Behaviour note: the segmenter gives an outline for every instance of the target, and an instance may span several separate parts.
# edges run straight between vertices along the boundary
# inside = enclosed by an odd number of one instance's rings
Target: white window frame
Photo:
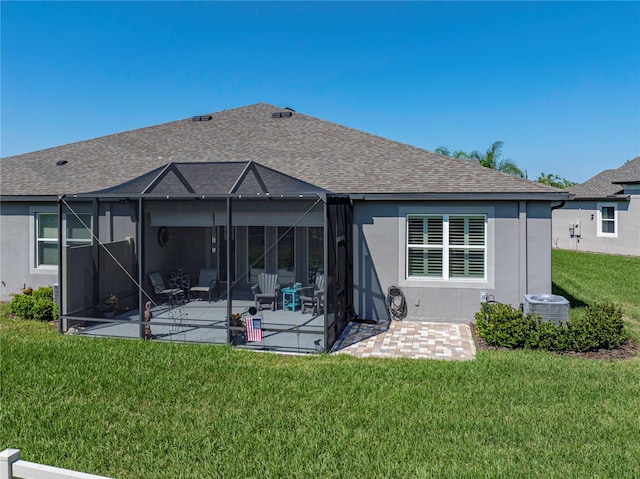
[[[52,264],[45,264],[40,262],[40,257],[39,253],[41,244],[49,244],[56,245],[56,250],[58,246],[58,232],[56,227],[56,236],[53,238],[41,238],[39,235],[39,225],[42,215],[54,216],[57,224],[58,220],[58,216],[57,211],[38,211],[34,213],[34,223],[35,221],[34,230],[34,262],[35,268],[45,270],[57,270],[58,266],[58,263]]]
[[[494,289],[495,282],[495,205],[477,205],[457,206],[446,204],[439,205],[408,206],[399,206],[398,211],[398,240],[399,244],[398,253],[398,285],[402,287],[457,288],[481,288]],[[408,216],[429,216],[485,216],[485,250],[484,278],[444,277],[440,277],[426,276],[422,277],[408,276]]]
[[[617,204],[612,202],[606,203],[597,203],[597,237],[605,237],[614,238],[618,237],[618,211]],[[614,219],[604,219],[602,216],[602,208],[613,208],[614,214]],[[604,232],[602,227],[604,221],[609,221],[613,223],[614,227],[614,233]]]
[[[39,244],[45,242],[58,245],[58,235],[55,239],[51,238],[39,238],[39,216],[45,214],[58,216],[58,208],[55,206],[31,206],[29,209],[30,222],[29,220],[30,255],[30,272],[34,274],[42,273],[49,274],[57,272],[59,264],[51,265],[39,264]],[[66,229],[67,221],[67,217],[74,213],[63,213],[63,244],[68,247]],[[89,245],[93,244],[93,235],[90,239],[77,239],[71,240],[74,246],[81,244],[85,244]],[[93,233],[93,218],[91,215],[91,221],[90,228]],[[90,213],[80,211],[79,215],[89,215]]]

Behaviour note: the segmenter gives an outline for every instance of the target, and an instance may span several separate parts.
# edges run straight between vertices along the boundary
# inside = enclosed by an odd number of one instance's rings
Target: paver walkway
[[[332,349],[332,353],[339,354],[350,354],[358,357],[419,358],[424,358],[450,360],[470,360],[475,358],[476,349],[470,326],[462,323],[445,323],[406,321],[382,321],[376,324],[369,324],[352,322],[348,324],[343,333]]]

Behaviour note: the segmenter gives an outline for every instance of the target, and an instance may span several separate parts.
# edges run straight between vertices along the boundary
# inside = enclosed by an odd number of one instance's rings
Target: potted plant
[[[246,343],[246,335],[244,330],[244,324],[241,313],[231,314],[231,318],[230,325],[232,327],[243,328],[242,330],[231,330],[231,339],[233,345],[242,345]]]
[[[104,317],[110,319],[114,317],[116,312],[118,308],[118,302],[119,304],[118,298],[115,294],[111,293],[111,294],[106,295],[102,302],[102,308]]]

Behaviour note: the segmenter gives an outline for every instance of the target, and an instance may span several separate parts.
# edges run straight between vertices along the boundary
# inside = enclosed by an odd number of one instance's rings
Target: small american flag
[[[261,319],[259,318],[245,317],[244,320],[247,339],[248,342],[261,342],[263,336],[262,332]]]

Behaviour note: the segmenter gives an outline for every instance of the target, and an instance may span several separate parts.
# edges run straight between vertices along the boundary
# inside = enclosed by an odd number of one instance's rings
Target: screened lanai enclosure
[[[229,162],[221,163],[172,163],[124,184],[103,191],[63,197],[59,200],[60,264],[60,330],[89,336],[141,338],[182,342],[231,343],[239,347],[286,352],[314,353],[329,350],[346,326],[353,309],[351,245],[351,204],[347,197],[337,195],[252,162]]]

